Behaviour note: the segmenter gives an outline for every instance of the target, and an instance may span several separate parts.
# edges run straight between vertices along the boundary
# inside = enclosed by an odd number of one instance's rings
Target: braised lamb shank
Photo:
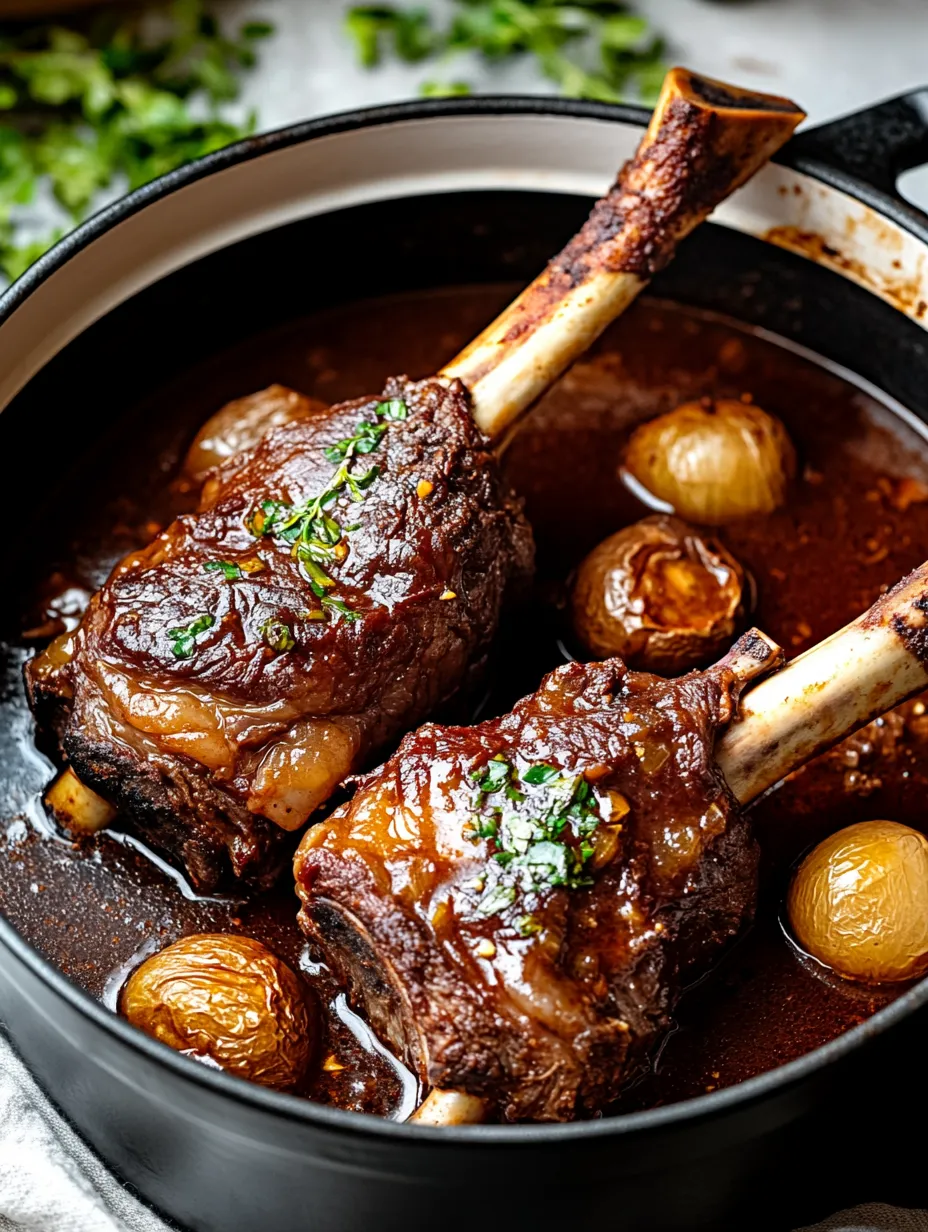
[[[501,478],[488,438],[499,436],[635,296],[688,232],[783,143],[802,116],[787,100],[751,96],[674,70],[640,149],[579,235],[505,314],[436,378],[417,382],[397,377],[377,396],[325,410],[305,402],[257,442],[209,472],[198,512],[177,519],[148,547],[121,561],[77,628],[31,664],[26,674],[37,717],[55,732],[73,773],[129,818],[153,844],[180,860],[201,889],[214,888],[230,873],[260,884],[272,880],[286,856],[285,832],[301,827],[342,780],[455,693],[484,658],[507,596],[531,570],[531,536],[518,504]]]
[[[295,862],[302,925],[379,1033],[429,1086],[462,1089],[483,1100],[491,1115],[506,1120],[564,1120],[607,1107],[665,1029],[679,993],[752,917],[758,852],[748,825],[713,759],[716,732],[731,718],[741,683],[772,662],[775,650],[749,637],[718,667],[675,680],[628,672],[620,660],[558,668],[508,715],[473,728],[426,726],[404,740],[395,756],[363,783],[355,798],[305,835]]]
[[[60,727],[63,746],[80,779],[125,810],[156,845],[181,858],[198,887],[217,886],[226,868],[258,881],[273,879],[286,855],[283,834],[300,826],[350,770],[454,693],[488,648],[508,588],[530,574],[532,538],[518,503],[507,490],[460,383],[390,381],[382,398],[350,403],[270,432],[255,449],[220,468],[198,513],[177,519],[149,547],[125,559],[93,600],[79,629],[62,646],[71,657],[59,668],[55,649],[31,666],[29,677],[38,713]],[[340,490],[333,481],[332,454],[381,435],[378,447],[348,467]],[[335,489],[336,501],[313,513],[314,495]]]
[[[828,747],[928,685],[928,562],[883,596],[863,616],[776,672],[782,652],[754,629],[715,667],[672,680],[627,671],[619,659],[560,667],[509,714],[472,728],[427,726],[406,738],[393,758],[363,782],[355,798],[304,836],[295,863],[301,925],[380,1034],[432,1090],[416,1118],[445,1125],[488,1117],[506,1120],[567,1120],[606,1109],[641,1065],[667,1025],[682,991],[710,968],[754,914],[758,852],[742,806]],[[741,688],[761,675],[766,677],[739,698]]]

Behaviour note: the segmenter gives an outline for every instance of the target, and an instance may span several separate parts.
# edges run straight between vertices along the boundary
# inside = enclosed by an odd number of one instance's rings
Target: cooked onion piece
[[[240,1077],[275,1089],[290,1090],[302,1083],[314,1052],[318,1032],[315,1006],[308,989],[292,970],[259,942],[246,937],[223,934],[199,934],[183,938],[142,963],[129,978],[120,997],[120,1010],[131,1023],[172,1048],[201,1060],[212,1062]]]
[[[758,407],[741,401],[704,399],[680,407],[638,427],[630,439],[623,468],[646,492],[681,516],[704,525],[715,525],[758,514],[769,513],[782,504],[796,467],[795,451],[781,422]]]
[[[711,658],[730,641],[743,610],[744,574],[740,566],[716,539],[703,536],[678,518],[656,514],[625,528],[598,545],[580,565],[571,598],[574,631],[588,650],[598,657],[620,656],[632,668],[668,675],[683,672]]]
[[[208,471],[233,456],[255,445],[270,429],[325,410],[325,403],[308,398],[284,386],[276,384],[254,394],[230,402],[209,418],[199,431],[187,454],[184,464],[184,471],[189,480],[202,481]]]
[[[847,979],[880,983],[912,980],[928,971],[928,840],[919,831],[891,821],[877,820],[852,825],[823,840],[803,861],[790,886],[787,902],[788,918],[797,941],[812,956]]]
[[[68,768],[55,782],[45,795],[45,804],[61,827],[73,834],[92,834],[106,827],[116,815],[116,809],[108,802],[82,783],[72,769]]]

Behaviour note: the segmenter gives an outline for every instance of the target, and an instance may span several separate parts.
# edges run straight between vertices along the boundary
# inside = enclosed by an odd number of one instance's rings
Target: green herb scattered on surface
[[[287,624],[275,619],[270,619],[264,623],[261,630],[264,640],[271,649],[277,653],[283,653],[295,647],[296,641],[290,628]]]
[[[168,637],[172,643],[172,652],[177,659],[186,659],[192,657],[196,648],[196,638],[214,626],[215,620],[211,614],[205,613],[195,618],[186,625],[173,628],[168,631]]]
[[[459,53],[470,53],[489,63],[501,63],[516,57],[532,57],[544,76],[555,83],[564,96],[610,102],[633,100],[655,101],[665,72],[663,39],[651,29],[646,19],[631,12],[624,0],[454,0],[451,20],[442,24],[423,6],[363,5],[352,8],[346,17],[345,28],[355,42],[361,65],[372,68],[391,54],[408,63],[437,59],[447,61]],[[420,89],[425,96],[436,97],[469,93],[467,84],[457,79],[447,84],[428,79]]]
[[[484,766],[473,772],[473,776],[477,781],[478,792],[482,796],[496,792],[508,784],[513,771],[511,766],[501,755],[497,755]]]
[[[350,607],[343,601],[329,595],[323,595],[320,601],[324,610],[335,614],[336,619],[342,618],[349,623],[353,623],[361,618],[360,613]]]
[[[440,49],[428,10],[420,6],[403,9],[388,4],[356,6],[350,9],[345,18],[345,27],[355,42],[361,64],[365,67],[375,67],[381,60],[385,44],[402,60],[413,63],[423,60]]]
[[[344,527],[333,512],[341,496],[358,503],[381,472],[376,464],[360,472],[351,469],[355,459],[370,454],[380,444],[390,425],[408,418],[406,403],[399,399],[381,401],[374,408],[375,420],[360,420],[353,435],[323,450],[326,460],[338,464],[322,493],[296,505],[266,498],[246,518],[246,527],[256,537],[270,536],[290,545],[313,592],[320,601],[320,607],[306,614],[308,619],[325,619],[329,612],[348,621],[359,619],[359,614],[342,601],[327,594],[336,584],[330,570],[347,556],[346,534],[360,526],[357,522]]]
[[[97,194],[105,189],[131,189],[255,131],[255,116],[240,125],[221,118],[220,107],[238,96],[240,74],[256,63],[255,43],[274,32],[268,23],[253,21],[242,26],[235,37],[227,37],[199,0],[176,0],[160,15],[127,13],[123,6],[64,24],[0,24],[0,268],[8,278],[16,278],[66,231],[61,226],[39,237],[25,237],[17,223],[17,208],[33,203],[46,183],[73,226],[84,217]]]
[[[440,81],[425,81],[419,87],[420,96],[427,98],[438,98],[465,97],[472,94],[472,90],[468,83],[461,81],[444,82]]]
[[[519,771],[500,754],[471,773],[476,785],[475,816],[468,828],[468,836],[473,843],[485,838],[492,846],[486,877],[491,881],[476,906],[477,914],[486,917],[504,912],[517,902],[530,907],[542,891],[561,886],[571,890],[592,885],[588,865],[595,851],[590,840],[603,818],[600,801],[583,775],[571,775],[542,762]],[[515,925],[524,937],[539,930],[531,914],[523,914]],[[526,809],[514,811],[503,802],[514,798],[520,803],[528,801]]]
[[[234,580],[242,577],[242,568],[237,564],[223,560],[215,560],[204,563],[204,570],[208,572],[221,572],[226,580]]]

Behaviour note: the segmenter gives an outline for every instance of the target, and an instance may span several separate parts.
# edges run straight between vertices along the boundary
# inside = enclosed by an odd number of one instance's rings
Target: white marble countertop
[[[728,80],[793,97],[806,108],[812,121],[825,120],[919,85],[928,85],[928,0],[637,0],[637,8],[669,39],[668,59]],[[487,67],[465,57],[438,67],[429,63],[412,66],[392,63],[367,72],[356,65],[353,48],[340,26],[348,4],[342,0],[226,0],[230,19],[261,14],[276,23],[277,36],[263,46],[262,64],[245,85],[245,101],[258,109],[262,128],[274,128],[303,118],[416,96],[420,82],[432,78],[465,79],[481,92],[551,93],[553,88],[528,61]],[[905,193],[928,209],[928,168],[907,175]],[[440,12],[444,0],[429,5]]]

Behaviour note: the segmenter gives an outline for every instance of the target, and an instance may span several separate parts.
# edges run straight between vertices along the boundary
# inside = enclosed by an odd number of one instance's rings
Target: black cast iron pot
[[[909,1129],[928,1095],[922,1040],[928,1025],[928,980],[829,1046],[742,1085],[655,1111],[567,1126],[473,1127],[437,1132],[314,1106],[205,1069],[140,1034],[74,986],[0,919],[0,1014],[14,1044],[55,1102],[120,1175],[170,1218],[202,1232],[388,1232],[408,1226],[546,1228],[607,1226],[619,1230],[788,1227],[862,1199],[928,1204],[920,1136]],[[0,304],[0,442],[8,543],[0,620],[15,610],[16,544],[10,517],[39,503],[54,510],[56,475],[119,418],[131,388],[134,401],[187,366],[260,330],[338,301],[420,287],[532,277],[571,234],[637,141],[647,114],[637,109],[543,100],[499,99],[410,104],[309,123],[232,147],[144,188],[92,219],[33,267]],[[928,91],[890,102],[800,137],[689,241],[655,287],[661,295],[722,311],[774,331],[858,373],[928,422],[928,219],[897,196],[899,171],[928,159]],[[30,750],[30,733],[7,725],[0,733],[0,819],[13,817],[43,784]],[[7,702],[21,690],[18,667],[7,674]]]

